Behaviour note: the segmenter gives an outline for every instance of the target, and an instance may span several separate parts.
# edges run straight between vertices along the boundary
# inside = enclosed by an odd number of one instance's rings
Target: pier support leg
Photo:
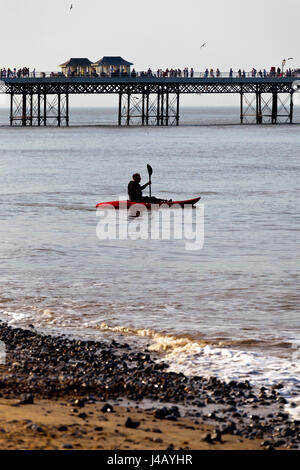
[[[66,127],[69,127],[69,91],[67,88],[66,97]]]
[[[121,126],[122,122],[122,93],[119,93],[119,102],[118,119],[118,126]]]
[[[47,95],[45,94],[44,93],[43,100],[44,107],[43,112],[43,120],[44,126],[47,126]]]
[[[262,124],[262,115],[261,98],[261,94],[262,93],[258,92],[256,94],[256,123],[258,124]]]
[[[13,124],[13,117],[14,101],[14,96],[13,92],[11,92],[10,97],[10,126],[14,125]]]
[[[166,108],[165,125],[168,126],[169,124],[169,94],[167,91],[166,96]]]
[[[149,90],[146,95],[146,124],[148,127],[149,123],[149,98],[150,100],[149,94]]]
[[[277,123],[278,107],[278,98],[277,91],[272,93],[272,124],[276,124]]]
[[[177,95],[177,99],[176,116],[176,125],[179,126],[180,106],[180,94],[178,91]]]
[[[159,126],[160,124],[160,94],[158,91],[157,96],[157,114],[156,125]]]
[[[31,91],[30,96],[30,118],[29,123],[30,121],[30,126],[33,126],[33,95]]]
[[[41,98],[40,89],[38,90],[37,103],[37,112],[38,114],[37,119],[37,123],[40,128],[41,122]]]
[[[128,93],[127,98],[128,99],[127,104],[127,126],[131,125],[130,124],[130,97],[131,99],[130,93]]]
[[[22,102],[22,126],[26,126],[27,114],[27,95],[26,88],[24,85],[23,89]]]
[[[293,96],[293,92],[291,92],[290,95],[290,117],[289,115],[290,119],[290,124],[293,124],[293,111],[294,107]]]
[[[62,94],[58,93],[58,115],[57,119],[58,123],[58,127],[62,126],[61,125],[61,95]]]
[[[142,126],[146,125],[145,124],[145,94],[143,90],[142,99]]]
[[[161,94],[161,113],[160,111],[161,117],[161,126],[164,126],[164,102],[165,96],[163,92]]]
[[[243,106],[243,95],[244,95],[242,91],[240,94],[240,123],[243,124],[244,122]]]

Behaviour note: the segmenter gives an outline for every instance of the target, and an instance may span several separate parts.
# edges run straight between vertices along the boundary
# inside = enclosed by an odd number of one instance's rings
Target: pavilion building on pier
[[[75,76],[85,76],[90,74],[92,67],[91,69],[92,62],[87,58],[71,58],[71,59],[64,63],[60,65],[62,72],[66,77]]]
[[[126,75],[130,75],[132,63],[125,60],[119,56],[104,56],[103,58],[92,64],[92,68],[95,73],[100,76]]]

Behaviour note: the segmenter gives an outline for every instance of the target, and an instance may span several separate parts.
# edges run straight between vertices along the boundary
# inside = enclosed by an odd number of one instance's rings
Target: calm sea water
[[[74,110],[72,116],[74,127],[29,129],[0,127],[0,318],[16,326],[35,325],[38,329],[92,338],[126,336],[126,341],[150,345],[151,349],[166,357],[174,370],[190,374],[217,375],[225,379],[249,379],[256,384],[284,382],[286,394],[295,402],[299,392],[300,326],[299,310],[300,298],[300,225],[300,126],[236,126],[239,110],[232,108],[193,108],[183,110],[182,128],[120,128],[87,125],[116,122],[115,110],[106,109]],[[186,251],[182,240],[100,241],[96,235],[97,219],[95,206],[98,202],[115,200],[125,192],[132,173],[138,171],[147,179],[146,163],[153,166],[153,193],[167,198],[184,199],[201,195],[205,213],[205,243],[202,251]],[[7,123],[7,112],[0,111],[0,124]],[[300,417],[300,407],[289,410]]]

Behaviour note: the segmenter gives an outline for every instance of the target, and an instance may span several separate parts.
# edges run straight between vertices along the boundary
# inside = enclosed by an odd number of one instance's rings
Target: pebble
[[[202,436],[202,441],[205,442],[212,444],[213,444],[212,437],[210,433],[207,433]]]
[[[27,425],[26,428],[32,431],[40,433],[44,432],[43,428],[35,424],[31,423]]]
[[[27,394],[23,394],[21,398],[17,403],[17,404],[22,405],[34,404],[34,396],[35,395],[26,393]]]
[[[286,441],[284,440],[278,440],[274,442],[273,446],[276,447],[284,447],[282,446],[286,445]]]
[[[215,429],[215,431],[212,435],[211,437],[212,441],[223,443],[222,436],[222,435],[220,431],[221,430]]]
[[[80,408],[84,407],[85,405],[85,400],[83,399],[75,399],[72,403],[75,407]]]
[[[104,413],[113,413],[114,411],[114,410],[113,406],[109,404],[105,404],[101,410]]]
[[[266,440],[267,441],[263,441],[261,444],[262,447],[268,447],[272,445],[272,443],[270,441]]]
[[[160,419],[166,419],[175,421],[181,416],[179,410],[177,406],[174,406],[170,408],[164,407],[160,409],[155,410],[154,414],[155,418]]]
[[[137,429],[140,425],[140,422],[138,421],[133,421],[129,416],[125,424],[125,427],[133,429]]]
[[[99,432],[103,431],[103,427],[99,426],[98,426],[94,428],[94,430]]]
[[[60,426],[57,428],[59,432],[63,432],[68,431],[68,427],[63,425],[61,426]]]
[[[69,450],[73,449],[73,446],[70,444],[63,444],[62,447],[64,449]]]

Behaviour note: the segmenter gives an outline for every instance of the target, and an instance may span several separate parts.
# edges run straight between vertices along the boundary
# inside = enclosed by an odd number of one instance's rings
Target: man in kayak
[[[141,179],[140,173],[136,173],[132,176],[132,180],[129,182],[128,187],[128,192],[129,200],[133,202],[139,202],[156,203],[169,202],[164,200],[155,198],[156,197],[144,197],[142,193],[144,189],[146,189],[150,184],[151,186],[151,181],[142,186],[140,185]]]

